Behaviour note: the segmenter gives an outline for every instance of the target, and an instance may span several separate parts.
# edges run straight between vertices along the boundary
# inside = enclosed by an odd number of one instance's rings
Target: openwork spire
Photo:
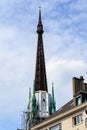
[[[38,39],[37,48],[37,52],[36,63],[35,78],[35,91],[39,91],[40,90],[44,91],[48,91],[47,88],[47,84],[46,73],[45,62],[44,53],[43,40],[42,35],[44,31],[43,32],[43,28],[41,16],[41,9],[39,9],[39,18],[37,28]]]

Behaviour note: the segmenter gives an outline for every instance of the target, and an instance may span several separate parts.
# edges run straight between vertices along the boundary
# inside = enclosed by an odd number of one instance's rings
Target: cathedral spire
[[[36,63],[35,78],[35,91],[40,91],[38,90],[47,91],[48,93],[47,84],[46,73],[45,62],[44,53],[43,40],[42,35],[44,31],[43,32],[43,28],[41,16],[41,9],[39,9],[39,18],[37,28],[38,39],[37,46],[37,52]]]

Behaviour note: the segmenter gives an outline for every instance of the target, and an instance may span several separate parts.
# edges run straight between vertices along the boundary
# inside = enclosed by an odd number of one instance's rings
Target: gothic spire
[[[30,105],[31,95],[31,88],[29,88],[29,100],[28,107],[26,108],[30,109]]]
[[[36,118],[37,110],[38,110],[36,102],[35,91],[35,84],[33,87],[33,91],[32,104],[32,118],[35,119]]]
[[[48,91],[47,88],[47,84],[46,73],[45,62],[44,53],[43,40],[42,35],[44,31],[43,32],[43,28],[41,16],[41,9],[39,9],[39,18],[37,28],[38,39],[37,48],[37,52],[36,63],[35,78],[35,91],[39,91],[40,90],[44,91]]]
[[[52,93],[51,106],[51,114],[53,114],[56,110],[56,103],[54,97],[54,86],[52,82]]]

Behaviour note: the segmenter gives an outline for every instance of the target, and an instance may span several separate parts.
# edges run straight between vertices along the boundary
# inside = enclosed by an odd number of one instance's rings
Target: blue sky
[[[78,77],[83,74],[86,83],[87,79],[87,34],[87,0],[43,0],[45,1],[39,0],[8,0],[1,0],[0,3],[0,130],[15,130],[21,127],[21,119],[22,111],[25,111],[27,107],[28,101],[29,87],[33,88],[33,83],[35,71],[36,52],[37,40],[37,36],[36,32],[38,20],[38,7],[41,6],[42,8],[42,17],[44,28],[44,34],[43,36],[45,53],[47,77],[49,92],[51,93],[51,85],[53,81],[55,89],[55,94],[57,109],[63,105],[67,102],[72,99],[72,79],[74,76]]]

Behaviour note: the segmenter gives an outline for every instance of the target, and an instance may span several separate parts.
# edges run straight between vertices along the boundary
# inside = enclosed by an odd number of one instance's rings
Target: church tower
[[[49,93],[48,95],[47,81],[46,74],[45,59],[44,53],[43,40],[43,26],[41,16],[41,10],[39,10],[39,18],[37,28],[38,39],[37,44],[37,51],[36,62],[35,77],[34,88],[36,100],[37,109],[36,118],[44,119],[45,118],[49,116],[50,114],[50,103],[51,97]],[[34,106],[33,106],[34,108],[36,107]]]
[[[43,33],[44,33],[42,21],[41,14],[41,9],[39,9],[39,16],[37,28],[37,33],[38,37],[37,44],[37,50],[36,61],[35,74],[35,78],[33,88],[33,94],[29,99],[29,103],[28,107],[30,115],[29,114],[29,119],[32,125],[34,125],[34,123],[38,121],[42,121],[44,119],[48,117],[56,111],[56,106],[54,98],[54,89],[52,84],[52,94],[50,94],[48,93],[47,80],[46,74],[45,59],[44,53],[43,38]]]

